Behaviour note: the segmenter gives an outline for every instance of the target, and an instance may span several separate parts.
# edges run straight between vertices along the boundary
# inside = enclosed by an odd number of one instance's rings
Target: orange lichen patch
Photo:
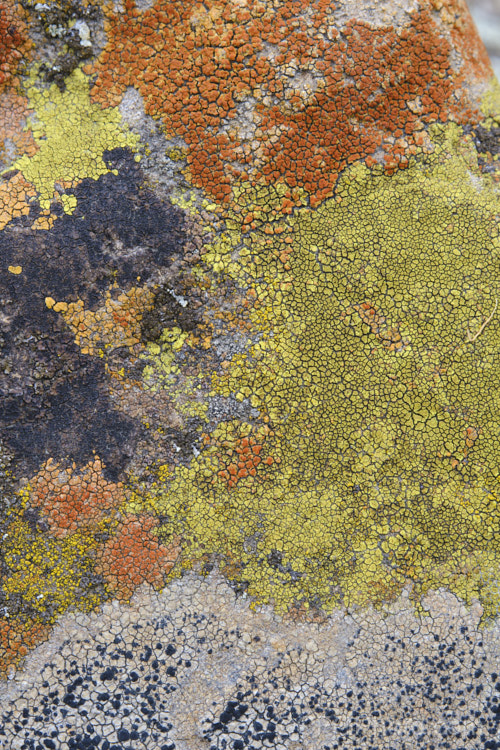
[[[439,12],[442,20],[450,29],[453,48],[458,52],[462,59],[456,83],[465,87],[470,86],[474,78],[480,82],[493,77],[493,70],[485,47],[479,35],[465,0],[428,0],[431,7]]]
[[[22,175],[18,172],[9,179],[0,184],[0,230],[4,228],[12,219],[29,214],[29,205],[30,199],[36,196],[36,192],[30,183],[26,181]]]
[[[125,501],[123,484],[110,482],[103,477],[103,465],[98,456],[77,473],[74,467],[64,468],[50,459],[45,463],[31,482],[29,497],[31,505],[39,509],[48,523],[49,534],[57,538],[64,538],[77,531],[97,529],[100,522],[113,518],[117,510]]]
[[[19,92],[19,82],[17,71],[20,63],[28,54],[32,44],[27,35],[25,19],[26,15],[21,6],[11,0],[3,0],[0,4],[0,163],[6,166],[21,154],[31,155],[37,150],[32,134],[23,129],[29,112],[27,98]],[[12,185],[6,188],[4,184],[0,184],[0,229],[13,218],[19,215],[20,205],[25,206],[25,202],[11,199],[4,193],[14,189]],[[15,207],[16,213],[9,215],[9,209]]]
[[[0,674],[10,676],[18,665],[30,650],[47,638],[50,632],[50,628],[44,624],[27,622],[26,619],[21,620],[0,618]]]
[[[153,291],[146,287],[134,287],[126,292],[119,292],[115,298],[112,293],[118,288],[114,286],[106,292],[104,304],[95,311],[86,310],[83,301],[79,300],[70,303],[62,302],[57,302],[51,298],[46,298],[46,303],[49,308],[62,314],[68,326],[73,330],[75,337],[75,342],[81,349],[84,354],[94,355],[100,352],[125,346],[132,350],[141,340],[140,322],[145,311],[152,309],[154,297]]]
[[[222,441],[221,446],[224,450],[219,453],[220,470],[216,474],[227,486],[229,490],[235,487],[240,480],[247,477],[253,478],[257,476],[258,466],[264,467],[272,465],[275,461],[271,455],[262,456],[263,444],[270,429],[264,427],[257,436],[248,435],[237,441],[231,438]]]
[[[27,97],[19,93],[16,88],[12,87],[0,92],[0,156],[11,164],[19,155],[26,154],[31,157],[38,149],[31,131],[25,128],[27,118],[33,111],[29,109]]]
[[[163,545],[154,532],[159,522],[155,517],[144,515],[128,515],[120,523],[116,534],[98,548],[96,569],[104,578],[111,593],[121,599],[128,600],[138,586],[145,582],[157,588],[163,585],[165,576],[171,571],[180,553],[179,542],[177,538],[168,546]]]
[[[105,106],[118,104],[128,86],[135,86],[144,98],[146,113],[162,119],[168,136],[182,136],[187,146],[188,171],[193,184],[204,188],[219,201],[228,201],[235,180],[264,180],[270,185],[284,179],[289,187],[305,187],[313,205],[332,193],[339,171],[354,161],[368,158],[382,160],[389,172],[406,164],[422,139],[418,134],[427,123],[452,119],[471,122],[479,117],[477,103],[465,86],[456,93],[456,79],[468,62],[468,52],[458,73],[451,62],[450,28],[433,13],[427,1],[403,28],[374,27],[353,18],[339,30],[335,25],[335,4],[329,0],[288,0],[277,5],[270,0],[251,10],[227,0],[212,2],[208,13],[202,3],[172,1],[167,12],[160,1],[141,13],[132,0],[126,0],[124,13],[116,13],[108,6],[107,32],[109,41],[93,70],[97,77],[92,96]]]
[[[31,226],[32,229],[45,230],[49,230],[51,228],[58,217],[57,214],[53,213],[49,210],[42,210],[37,218]]]
[[[26,34],[25,12],[19,4],[13,0],[2,0],[0,11],[0,93],[8,86],[17,83],[15,76],[19,63],[28,52],[32,45]]]

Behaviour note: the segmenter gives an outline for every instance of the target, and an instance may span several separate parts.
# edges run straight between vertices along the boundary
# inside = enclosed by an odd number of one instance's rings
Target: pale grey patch
[[[92,43],[90,39],[91,32],[89,26],[83,19],[77,20],[72,28],[77,30],[80,37],[80,42],[81,46],[86,47],[92,47]]]
[[[174,160],[168,155],[174,149],[181,153],[186,151],[186,145],[182,139],[178,137],[167,139],[163,131],[161,123],[150,116],[145,112],[143,96],[134,88],[128,87],[118,107],[123,120],[133,132],[139,135],[142,146],[138,151],[141,155],[140,166],[148,178],[150,188],[161,197],[170,199],[174,191],[189,189],[182,171],[185,166],[185,160]]]
[[[0,749],[20,750],[26,741],[55,736],[55,747],[66,747],[71,737],[88,732],[89,725],[112,744],[134,731],[133,748],[145,750],[174,746],[180,750],[238,748],[245,737],[249,748],[273,747],[282,750],[323,750],[342,735],[344,749],[357,750],[361,747],[459,747],[468,750],[481,750],[495,725],[497,699],[495,693],[500,652],[500,623],[479,631],[482,608],[474,599],[470,608],[445,589],[428,593],[422,602],[429,615],[418,618],[407,588],[396,602],[379,611],[372,608],[335,612],[319,621],[300,622],[281,618],[268,606],[250,609],[247,595],[235,592],[216,571],[205,577],[191,573],[171,582],[160,594],[143,585],[128,604],[109,602],[94,614],[67,614],[61,619],[48,642],[38,647],[27,659],[26,667],[1,688],[4,734],[0,738]],[[43,724],[35,719],[44,710]]]
[[[334,17],[337,24],[342,28],[349,20],[354,19],[358,21],[364,21],[374,27],[387,26],[391,25],[398,27],[408,23],[412,11],[416,10],[419,6],[418,0],[339,0]]]

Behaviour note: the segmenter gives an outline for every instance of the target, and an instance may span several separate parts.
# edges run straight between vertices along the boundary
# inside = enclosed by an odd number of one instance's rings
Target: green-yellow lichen
[[[153,343],[149,343],[147,347],[149,355],[143,355],[143,358],[150,360],[151,364],[146,365],[143,371],[143,376],[147,387],[152,387],[163,384],[179,371],[179,367],[174,362],[176,353],[181,350],[188,336],[188,334],[182,332],[181,328],[175,327],[163,331],[159,344]]]
[[[491,128],[491,126],[500,123],[500,83],[495,76],[490,84],[481,101],[481,111],[485,118],[484,126],[487,128]]]
[[[259,601],[273,600],[280,610],[298,601],[314,601],[329,609],[340,601],[349,605],[376,602],[395,596],[410,581],[416,595],[443,584],[467,600],[480,595],[487,614],[494,614],[500,601],[489,581],[500,573],[500,408],[500,314],[496,313],[500,292],[500,197],[493,181],[479,173],[475,148],[456,126],[433,128],[434,153],[414,159],[407,170],[388,176],[357,163],[342,176],[336,195],[315,210],[301,207],[279,221],[268,215],[251,230],[247,221],[238,226],[233,212],[226,232],[205,249],[204,261],[219,273],[255,290],[256,303],[250,314],[261,338],[233,357],[226,369],[212,373],[212,394],[250,401],[268,431],[260,438],[268,460],[255,462],[251,471],[231,469],[234,439],[249,439],[256,426],[221,422],[198,457],[146,493],[146,501],[170,519],[171,533],[181,536],[186,564],[211,553],[232,561],[232,575],[244,578]],[[182,365],[171,350],[168,362],[169,373]]]
[[[137,147],[139,137],[124,128],[118,108],[101,109],[98,105],[91,103],[89,96],[89,80],[79,68],[66,79],[64,92],[55,83],[48,88],[41,88],[36,85],[36,69],[33,74],[27,91],[30,107],[35,110],[35,116],[28,121],[39,150],[33,156],[23,155],[11,167],[20,171],[25,179],[37,189],[42,209],[48,210],[53,199],[58,196],[55,187],[57,183],[67,186],[73,185],[85,178],[97,179],[110,171],[103,159],[103,152],[118,147]],[[77,205],[75,195],[63,194],[59,196],[66,213],[72,213]]]
[[[148,362],[143,371],[143,381],[147,390],[153,390],[170,387],[175,400],[176,409],[183,415],[205,419],[207,408],[207,404],[203,402],[200,390],[202,386],[202,379],[192,376],[183,376],[181,385],[179,380],[180,366],[175,362],[176,356],[187,342],[189,346],[189,334],[182,331],[178,326],[170,329],[164,329],[159,343],[148,343],[147,352],[140,356]]]
[[[82,580],[92,567],[90,556],[92,541],[89,537],[81,534],[74,534],[63,540],[33,534],[27,522],[18,516],[11,523],[3,543],[4,563],[6,569],[3,586],[7,602],[21,598],[24,603],[43,621],[53,621],[78,600],[80,608],[93,609],[99,602],[99,598],[93,594],[87,594],[83,600]]]

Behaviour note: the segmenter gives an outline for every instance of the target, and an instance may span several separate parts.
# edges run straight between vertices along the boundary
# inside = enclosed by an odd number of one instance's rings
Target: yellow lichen
[[[37,189],[41,208],[48,210],[53,199],[60,200],[66,213],[72,213],[76,206],[76,197],[61,191],[57,186],[72,187],[85,178],[97,179],[110,171],[103,159],[104,151],[119,147],[137,147],[138,137],[127,130],[122,123],[118,108],[101,109],[98,105],[91,103],[89,96],[89,80],[80,69],[76,69],[66,80],[63,92],[54,84],[47,88],[36,86],[36,68],[27,91],[30,106],[36,113],[28,122],[39,150],[32,155],[22,155],[11,167],[21,172],[25,180]]]
[[[45,297],[46,306],[56,312],[61,313],[68,326],[72,329],[75,337],[75,343],[81,348],[82,353],[92,355],[124,346],[132,349],[141,342],[140,322],[145,311],[151,309],[154,296],[153,291],[146,287],[133,287],[126,292],[118,292],[114,286],[107,290],[103,304],[95,311],[85,309],[85,303],[81,300],[69,303],[61,301],[57,302],[51,297]]]
[[[75,534],[63,540],[59,540],[34,534],[25,521],[18,517],[10,523],[3,544],[6,572],[3,582],[3,587],[7,600],[20,597],[46,622],[48,617],[52,621],[75,603],[82,578],[91,568],[91,561],[89,556],[92,546],[90,538],[80,534]],[[79,605],[90,609],[98,605],[98,597],[90,593]]]
[[[500,475],[500,445],[498,434],[500,320],[491,313],[500,294],[496,269],[500,238],[495,216],[500,212],[500,200],[493,181],[481,175],[473,145],[456,126],[432,129],[434,154],[413,160],[408,170],[388,176],[359,164],[345,172],[335,197],[316,208],[297,209],[287,219],[273,220],[272,209],[253,230],[237,223],[231,208],[229,229],[205,249],[204,260],[212,269],[255,291],[255,304],[249,314],[260,338],[211,375],[212,395],[250,402],[268,427],[264,448],[270,460],[245,473],[232,459],[234,435],[250,435],[256,428],[244,422],[222,422],[209,435],[200,455],[145,492],[145,502],[171,519],[170,530],[182,538],[185,565],[212,552],[231,561],[231,575],[246,579],[251,594],[284,610],[298,601],[315,601],[328,609],[338,603],[365,604],[396,596],[409,581],[416,596],[443,583],[466,600],[481,595],[488,615],[499,606],[484,570],[500,572],[500,511],[494,490]],[[182,374],[182,361],[171,346],[165,356],[150,350],[151,355],[167,357],[168,376]],[[176,377],[160,383],[175,392]],[[481,335],[471,341],[466,334],[482,327]]]

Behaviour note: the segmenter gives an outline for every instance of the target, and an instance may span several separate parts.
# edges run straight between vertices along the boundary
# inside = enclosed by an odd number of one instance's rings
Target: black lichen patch
[[[493,156],[500,153],[500,127],[492,127],[491,129],[487,129],[480,125],[474,130],[475,143],[479,153],[488,153]]]
[[[48,345],[38,334],[37,340],[44,348],[40,351],[27,350],[18,362],[22,367],[15,372],[24,376],[22,392],[4,395],[0,409],[0,429],[6,442],[20,459],[22,467],[30,474],[42,463],[49,458],[68,458],[83,464],[94,452],[104,460],[109,478],[116,480],[132,452],[136,430],[133,420],[113,409],[106,394],[106,377],[103,364],[81,355],[66,331],[55,330]],[[30,371],[45,370],[44,376],[33,382]],[[8,382],[5,389],[15,390],[16,383]]]
[[[171,205],[160,203],[149,190],[142,188],[143,175],[129,150],[119,149],[106,153],[108,164],[118,170],[118,174],[107,174],[97,181],[85,180],[74,190],[79,205],[72,216],[62,215],[49,232],[31,229],[37,208],[29,216],[12,222],[0,235],[0,256],[3,260],[0,278],[0,436],[21,462],[21,470],[32,473],[47,458],[67,458],[83,464],[95,451],[105,463],[109,477],[116,480],[133,450],[137,432],[135,421],[112,408],[107,393],[107,378],[102,360],[81,353],[62,317],[46,307],[45,298],[69,302],[81,299],[88,308],[99,303],[106,289],[115,281],[124,289],[140,283],[154,282],[154,274],[172,267],[182,251],[184,240],[183,213]],[[8,266],[22,268],[19,274],[9,273]]]
[[[172,328],[177,326],[184,331],[191,331],[195,329],[200,321],[200,317],[196,309],[183,303],[182,298],[178,297],[168,286],[164,286],[156,293],[152,309],[146,312],[141,323],[141,331],[144,342],[159,342],[164,328]]]
[[[88,306],[98,301],[102,292],[114,281],[121,285],[137,283],[138,276],[143,284],[156,273],[170,266],[174,258],[182,252],[185,236],[183,212],[170,204],[160,202],[151,191],[143,187],[144,175],[129,149],[116,149],[103,154],[109,168],[117,170],[118,174],[108,173],[98,180],[84,179],[73,191],[78,203],[73,215],[61,215],[50,231],[32,230],[31,225],[38,215],[38,208],[33,208],[29,216],[12,221],[0,234],[0,256],[6,265],[20,265],[23,269],[22,277],[3,279],[14,290],[19,290],[19,283],[29,286],[33,296],[42,303],[48,294],[57,300],[82,299]]]

